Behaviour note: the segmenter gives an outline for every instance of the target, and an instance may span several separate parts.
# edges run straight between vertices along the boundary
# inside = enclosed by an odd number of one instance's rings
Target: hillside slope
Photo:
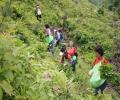
[[[88,2],[88,0],[81,0],[76,5],[76,0],[16,0],[0,0],[0,29],[1,33],[0,38],[0,100],[119,100],[119,96],[111,89],[107,88],[104,95],[100,95],[96,97],[94,97],[91,89],[89,83],[89,79],[88,72],[90,69],[90,64],[92,61],[94,56],[93,49],[96,44],[102,44],[106,51],[106,55],[105,56],[109,58],[113,56],[115,50],[116,45],[113,43],[118,43],[119,37],[119,32],[120,32],[118,28],[113,28],[113,20],[119,20],[117,16],[112,12],[110,12],[106,9],[104,9],[104,15],[98,14],[98,8],[94,5]],[[65,69],[59,62],[59,49],[55,47],[55,57],[46,51],[47,45],[44,40],[44,35],[43,31],[44,27],[44,24],[49,23],[53,27],[57,28],[62,26],[63,22],[62,21],[62,17],[67,15],[68,19],[67,20],[69,35],[70,39],[76,41],[80,55],[76,73],[72,73],[70,66],[67,66]],[[43,14],[41,22],[37,20],[34,14],[34,9],[36,4],[39,4]]]

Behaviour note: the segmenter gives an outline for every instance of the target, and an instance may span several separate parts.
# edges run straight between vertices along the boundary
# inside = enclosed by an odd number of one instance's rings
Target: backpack
[[[96,88],[102,85],[105,81],[105,79],[102,79],[100,74],[100,70],[101,62],[100,62],[94,66],[90,71],[89,74],[92,75],[90,79],[91,86],[94,88]]]
[[[63,38],[63,36],[61,32],[60,34],[60,40],[64,39]]]
[[[57,32],[56,36],[56,40],[62,40],[63,38],[63,37],[61,32]]]
[[[73,47],[68,50],[67,51],[68,55],[70,55],[72,57],[74,54],[75,52],[76,54],[77,50],[75,47]]]
[[[46,41],[48,44],[52,42],[53,41],[53,37],[54,36],[50,35],[46,37]]]
[[[78,61],[77,56],[74,55],[72,58],[72,60],[76,65]]]

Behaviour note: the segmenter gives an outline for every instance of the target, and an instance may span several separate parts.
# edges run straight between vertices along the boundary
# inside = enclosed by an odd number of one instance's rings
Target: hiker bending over
[[[96,46],[95,50],[96,54],[96,58],[93,63],[94,66],[93,67],[90,71],[89,73],[90,77],[91,75],[90,82],[92,86],[95,90],[95,95],[97,95],[100,90],[102,94],[107,85],[107,83],[106,79],[103,79],[99,76],[101,76],[100,67],[102,67],[102,63],[106,64],[110,63],[102,56],[104,55],[104,51],[102,47],[99,45],[97,46]]]
[[[37,5],[35,10],[35,14],[37,18],[37,20],[41,20],[42,16],[42,13],[40,9],[39,5]]]
[[[64,50],[64,53],[61,60],[61,63],[64,63],[64,59],[67,59],[69,63],[72,57],[73,57],[76,52],[77,54],[77,49],[73,43],[74,42],[70,41],[70,48],[68,50]]]
[[[60,44],[63,38],[62,32],[63,31],[59,30],[57,31],[56,32],[56,37],[55,35],[56,41],[56,46],[60,46]]]

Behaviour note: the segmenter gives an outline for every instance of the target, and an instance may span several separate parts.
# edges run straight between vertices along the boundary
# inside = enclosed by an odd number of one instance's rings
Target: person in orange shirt
[[[109,64],[109,61],[107,60],[103,57],[104,55],[104,51],[102,47],[103,46],[97,45],[95,49],[96,55],[96,57],[93,63],[93,66],[94,66],[100,63],[101,62],[103,62],[105,64]],[[95,89],[95,95],[97,95],[100,90],[102,94],[107,85],[107,81],[105,80],[103,84],[96,88]],[[95,67],[93,67],[93,68],[94,68]]]
[[[93,66],[97,64],[101,61],[103,61],[104,64],[108,64],[110,62],[108,60],[103,57],[104,53],[104,51],[102,47],[103,46],[97,45],[95,49],[96,55],[96,57],[93,63]]]

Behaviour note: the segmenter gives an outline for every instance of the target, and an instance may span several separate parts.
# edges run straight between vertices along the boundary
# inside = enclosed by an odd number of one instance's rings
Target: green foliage
[[[0,35],[0,100],[16,100],[24,100],[28,99],[33,100],[76,100],[80,99],[81,100],[91,100],[96,99],[92,96],[92,92],[89,88],[89,81],[88,83],[89,78],[87,74],[90,67],[86,63],[91,63],[94,56],[93,50],[96,44],[102,44],[106,51],[106,55],[109,59],[113,54],[114,48],[113,44],[119,44],[119,30],[112,27],[111,22],[113,19],[112,17],[107,15],[108,11],[104,8],[104,16],[98,16],[98,8],[92,5],[86,0],[81,0],[79,1],[73,0],[17,0],[0,0],[0,28],[1,34],[4,33],[4,35]],[[77,43],[78,47],[83,54],[83,57],[86,62],[85,65],[81,58],[77,66],[77,72],[73,73],[70,66],[62,66],[57,62],[58,56],[53,57],[48,53],[46,51],[47,45],[44,41],[44,34],[43,30],[44,24],[48,23],[53,27],[57,28],[63,24],[62,19],[65,14],[68,18],[66,22],[65,21],[65,26],[71,37]],[[104,69],[105,73],[103,71],[103,76],[108,78],[112,76],[109,75],[114,75],[110,81],[119,86],[119,82],[117,82],[118,74],[116,74],[114,70],[107,68],[109,69]],[[34,13],[34,6],[39,3],[42,13],[42,17],[41,22],[37,20]],[[110,94],[110,99],[115,97],[114,94]],[[115,12],[115,18],[113,18],[118,20],[118,17]],[[56,55],[58,55],[58,51],[56,49]],[[105,98],[107,98],[108,94],[105,94]],[[105,100],[103,95],[103,99],[99,98],[101,100]],[[104,76],[109,72],[108,76]],[[80,4],[76,4],[77,1]],[[103,14],[103,10],[102,13],[99,14]],[[115,32],[117,33],[115,36]]]
[[[113,78],[113,73],[114,69],[113,71],[113,65],[109,64],[109,65],[102,64],[100,71],[101,69],[101,76],[104,80],[104,78],[108,80],[111,80],[112,76]]]
[[[101,77],[107,79],[108,81],[109,82],[113,84],[117,89],[118,90],[120,90],[120,86],[119,88],[120,84],[120,79],[119,75],[120,75],[117,71],[116,73],[114,66],[113,68],[113,65],[109,64],[108,65],[102,64],[100,71],[101,69]]]
[[[11,0],[7,0],[9,1],[6,1],[4,6],[0,9],[3,9],[1,11],[3,12],[1,12],[3,16],[3,17],[10,16],[11,16]]]
[[[115,11],[120,17],[120,9],[119,11],[120,7],[120,1],[118,0],[89,0],[90,2],[98,6],[104,6],[104,7],[109,9],[111,11]],[[100,12],[101,12],[101,11],[100,10]],[[103,11],[102,10],[102,12],[103,12]]]
[[[10,95],[14,94],[13,93],[13,88],[10,83],[11,82],[13,82],[13,77],[14,79],[13,72],[14,70],[15,72],[15,68],[16,69],[14,64],[17,63],[13,60],[15,60],[15,57],[13,57],[12,52],[12,51],[14,47],[13,45],[10,45],[14,42],[11,40],[7,41],[9,40],[5,40],[7,39],[11,39],[8,37],[5,39],[3,36],[0,37],[1,38],[0,41],[0,53],[1,51],[0,56],[0,66],[1,64],[0,69],[0,86],[4,92]]]
[[[3,92],[1,88],[0,89],[0,100],[2,100],[3,94]]]
[[[99,8],[98,13],[99,14],[104,15],[104,8]]]

